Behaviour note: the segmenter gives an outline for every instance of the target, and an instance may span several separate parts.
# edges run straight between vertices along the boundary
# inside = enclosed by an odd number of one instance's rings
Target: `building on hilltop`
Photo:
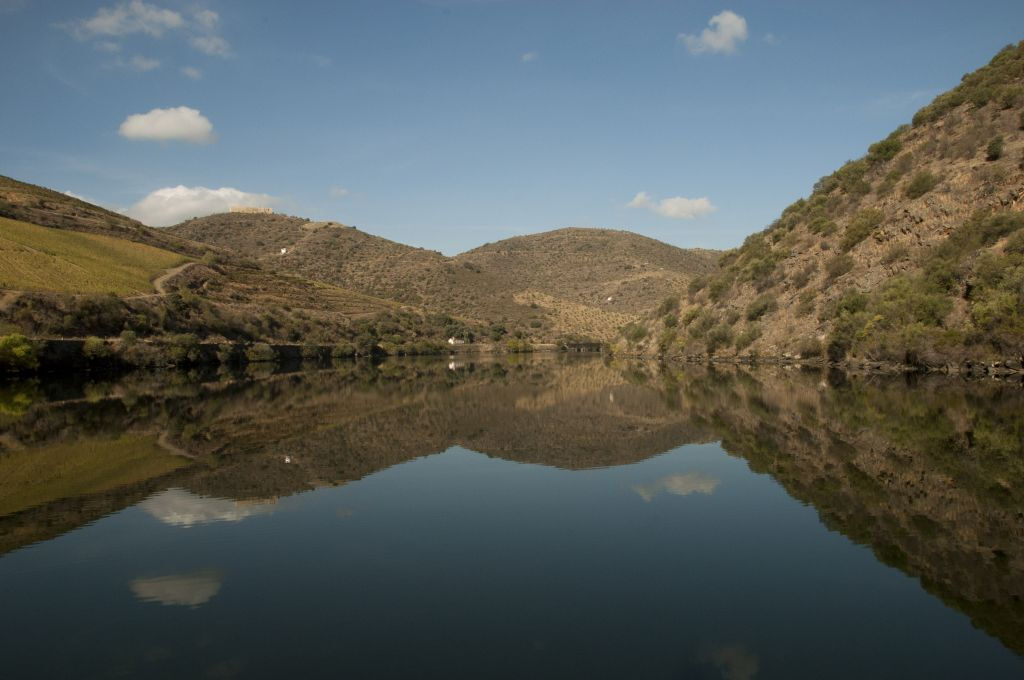
[[[237,205],[229,207],[230,213],[264,214],[273,214],[273,209],[269,207],[259,206],[248,206]]]

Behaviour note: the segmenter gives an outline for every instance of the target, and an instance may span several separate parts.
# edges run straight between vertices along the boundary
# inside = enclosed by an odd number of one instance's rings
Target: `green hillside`
[[[151,280],[167,269],[186,261],[182,255],[132,241],[101,235],[54,229],[0,217],[0,288],[19,290],[38,290],[77,293],[97,293],[138,294],[154,292]]]

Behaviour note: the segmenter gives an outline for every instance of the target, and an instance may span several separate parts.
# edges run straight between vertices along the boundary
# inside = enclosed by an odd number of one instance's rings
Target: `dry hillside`
[[[940,365],[970,358],[1019,361],[1024,349],[1024,97],[1024,45],[1004,48],[988,65],[964,77],[961,84],[920,111],[912,122],[869,148],[867,155],[817,182],[810,196],[789,206],[778,220],[721,258],[722,271],[680,290],[683,300],[647,322],[628,329],[618,348],[680,355],[761,353],[886,361],[920,365]]]
[[[340,224],[276,215],[222,214],[187,221],[169,229],[173,234],[212,245],[255,260],[268,269],[287,272],[447,314],[522,330],[539,339],[571,334],[608,339],[640,312],[655,308],[667,295],[699,276],[714,271],[717,252],[698,250],[685,250],[628,232],[596,229],[567,229],[504,240],[452,257],[386,240]]]

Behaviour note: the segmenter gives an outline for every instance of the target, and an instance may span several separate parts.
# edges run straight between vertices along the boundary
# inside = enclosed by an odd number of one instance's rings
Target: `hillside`
[[[1003,49],[988,65],[964,77],[960,85],[939,97],[915,115],[912,125],[901,127],[869,148],[867,154],[817,182],[810,196],[791,204],[775,222],[720,258],[721,272],[680,289],[681,303],[669,301],[660,315],[628,329],[617,349],[683,356],[757,354],[863,360],[939,366],[970,359],[1020,362],[1024,347],[1024,60],[1023,43]]]
[[[300,218],[276,215],[223,214],[194,219],[168,229],[177,236],[206,243],[255,260],[268,269],[295,274],[448,314],[525,332],[541,340],[569,334],[609,339],[639,311],[655,308],[664,297],[696,277],[714,271],[717,252],[697,250],[685,250],[628,232],[596,229],[568,229],[508,239],[452,257],[386,240],[334,222],[313,222]]]
[[[132,241],[90,233],[71,233],[0,217],[0,288],[5,289],[103,293],[110,292],[121,294],[154,292],[151,281],[164,271],[185,261],[184,257],[176,253]]]

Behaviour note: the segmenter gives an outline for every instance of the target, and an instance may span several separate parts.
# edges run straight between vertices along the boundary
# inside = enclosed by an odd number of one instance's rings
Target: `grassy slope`
[[[150,282],[157,274],[186,260],[181,255],[140,243],[107,236],[58,230],[0,217],[0,288],[23,290],[44,290],[74,293],[109,292],[120,294],[148,293],[154,291]]]
[[[965,77],[960,86],[942,95],[915,116],[913,126],[904,126],[870,148],[867,155],[817,182],[811,195],[790,205],[774,223],[722,257],[722,272],[690,286],[680,309],[669,317],[650,318],[633,349],[688,355],[710,352],[815,355],[913,363],[937,364],[969,358],[994,359],[1024,354],[1024,127],[1024,47],[1023,43],[1003,49],[988,65]]]

